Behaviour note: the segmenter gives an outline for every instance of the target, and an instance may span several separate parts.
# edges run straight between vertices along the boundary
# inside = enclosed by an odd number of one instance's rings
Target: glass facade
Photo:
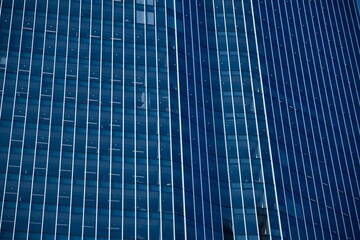
[[[359,51],[360,21],[355,1],[316,1],[154,0],[2,0],[0,7],[0,239],[275,239],[354,239],[360,235],[360,201],[358,175],[360,171],[360,144]]]
[[[283,238],[292,239],[356,239],[360,237],[359,220],[360,208],[359,189],[360,157],[359,152],[360,142],[359,119],[360,115],[359,94],[360,74],[359,61],[360,57],[359,44],[360,37],[359,18],[355,1],[313,1],[258,1],[254,12],[259,45],[265,50],[259,54],[261,65],[262,78],[271,146]]]

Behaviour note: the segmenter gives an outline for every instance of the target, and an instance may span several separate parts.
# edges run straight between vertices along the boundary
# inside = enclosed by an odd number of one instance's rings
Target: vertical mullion
[[[161,188],[162,184],[161,177],[161,164],[160,149],[161,151],[160,142],[161,144],[160,137],[160,107],[159,102],[160,104],[159,94],[160,94],[158,77],[159,75],[159,71],[158,50],[159,52],[158,43],[158,38],[157,11],[158,13],[157,5],[157,1],[154,1],[154,11],[155,33],[155,48],[156,62],[155,60],[156,75],[155,79],[157,80],[156,83],[156,87],[157,115],[157,128],[156,126],[157,132],[156,130],[157,136],[157,151],[158,169],[159,191],[159,215],[160,219],[159,234],[159,238],[162,240],[163,238],[162,230],[163,226],[162,211],[162,193]]]
[[[114,105],[113,107],[114,85],[114,80],[113,71],[114,63],[113,65],[114,59],[114,50],[113,52],[114,44],[114,25],[115,3],[113,0],[111,3],[111,18],[112,22],[111,37],[111,69],[110,76],[111,80],[110,95],[110,143],[109,141],[110,146],[109,155],[110,153],[109,160],[109,184],[108,205],[108,231],[107,235],[108,239],[111,239],[112,221],[111,222],[112,212],[112,180],[113,168],[112,170],[113,164],[112,166],[113,160],[113,113]]]
[[[75,110],[74,117],[74,123],[73,144],[72,149],[71,170],[70,191],[70,202],[69,211],[68,232],[68,237],[71,236],[72,211],[73,207],[73,196],[74,182],[75,160],[75,148],[76,140],[77,118],[77,113],[79,85],[79,78],[80,72],[79,68],[80,60],[80,43],[81,21],[81,11],[82,1],[80,1],[79,13],[78,36],[77,52],[76,69],[76,82],[75,101],[74,106]],[[70,10],[71,8],[71,4],[69,1],[69,5],[68,6]],[[64,75],[67,75],[67,69],[65,67],[66,74]],[[70,19],[70,15],[68,15],[69,20]],[[65,96],[66,92],[65,92],[64,97],[65,99]]]
[[[136,18],[136,0],[133,4],[133,58],[133,89],[133,106],[134,114],[133,112],[134,122],[133,134],[134,136],[134,146],[133,150],[134,158],[134,175],[133,173],[134,179],[134,234],[134,238],[137,238],[137,205],[137,188],[138,190],[137,181],[137,161],[138,163],[137,156],[137,123],[137,102],[136,104],[137,98],[137,80],[137,74],[136,69],[137,71],[136,50],[136,23],[137,25]]]
[[[57,236],[57,229],[59,224],[58,222],[59,208],[59,204],[61,183],[61,177],[62,171],[61,167],[62,162],[63,148],[64,137],[65,125],[64,126],[65,118],[66,99],[67,77],[68,55],[69,38],[70,20],[70,13],[71,3],[69,3],[68,13],[67,30],[66,53],[65,67],[64,72],[65,70],[64,89],[63,97],[62,112],[61,130],[60,145],[59,167],[58,174],[58,179],[56,195],[57,196],[56,201],[56,206],[55,226],[54,233],[55,239]],[[44,206],[43,215],[45,215],[46,189],[45,187],[44,202]],[[57,15],[59,19],[59,14],[60,0],[58,0]],[[41,232],[43,235],[44,227],[43,228],[45,217],[43,217],[42,231]],[[51,121],[50,119],[49,141],[50,141],[51,127]],[[55,92],[54,91],[54,84],[53,86],[52,99],[53,97]],[[56,58],[56,43],[55,46],[55,51],[54,58]],[[48,152],[50,152],[50,146],[48,146]],[[55,68],[52,73],[55,74]],[[53,108],[51,106],[51,112]],[[56,33],[56,37],[57,35],[57,34],[58,30]],[[55,41],[57,42],[57,37]],[[54,62],[56,63],[55,59]],[[51,115],[50,118],[51,120]]]
[[[75,160],[75,149],[76,139],[77,133],[76,135],[77,123],[77,117],[79,89],[79,84],[80,66],[79,68],[80,62],[80,50],[81,42],[80,38],[81,26],[81,15],[82,1],[80,1],[79,4],[79,12],[78,35],[77,52],[76,81],[75,105],[74,121],[74,125],[73,142],[71,167],[70,198],[69,214],[68,229],[68,237],[71,236],[72,217],[73,197],[74,182]],[[67,73],[67,69],[65,68],[66,73]],[[70,14],[68,16],[70,19]],[[69,13],[71,12],[70,10]]]
[[[121,196],[122,204],[122,216],[121,237],[119,238],[123,239],[124,237],[124,225],[125,227],[124,221],[125,209],[124,211],[125,191],[125,176],[124,178],[125,172],[125,153],[124,155],[125,149],[125,118],[125,43],[125,28],[126,24],[125,17],[125,12],[126,4],[124,1],[122,11],[123,16],[122,33],[123,45],[122,54],[123,52],[122,58],[122,62],[123,66],[122,71],[122,120],[122,154],[121,158],[122,162],[122,192]]]
[[[150,193],[149,195],[150,190],[149,181],[149,142],[148,121],[149,108],[150,108],[149,104],[148,93],[149,89],[148,88],[148,75],[147,77],[148,69],[147,48],[147,26],[148,22],[147,13],[147,4],[145,1],[144,8],[145,17],[144,34],[144,47],[145,51],[144,56],[144,65],[145,73],[144,78],[145,90],[145,98],[144,102],[145,106],[145,134],[146,156],[146,220],[147,236],[146,236],[149,240],[150,236],[150,220],[149,199]]]
[[[100,169],[100,165],[101,157],[100,159],[101,149],[101,124],[102,102],[102,80],[103,82],[102,75],[102,56],[103,34],[103,6],[104,2],[102,0],[100,7],[101,8],[97,11],[100,11],[100,20],[101,20],[99,37],[100,37],[99,68],[99,85],[98,106],[98,120],[97,145],[97,150],[96,183],[96,201],[95,222],[95,230],[94,237],[98,239],[98,230],[99,208],[99,185],[100,177],[99,179]]]
[[[92,0],[91,0],[89,6],[90,4],[90,14],[89,31],[88,62],[88,72],[87,76],[88,80],[88,84],[86,104],[87,108],[86,113],[86,128],[85,133],[86,131],[85,144],[85,151],[84,164],[85,162],[84,169],[84,183],[83,192],[82,221],[82,225],[81,227],[82,231],[81,235],[81,239],[84,239],[84,232],[86,225],[85,226],[86,204],[86,198],[87,180],[87,176],[89,173],[87,168],[88,154],[89,148],[88,144],[89,140],[89,118],[90,102],[89,97],[90,99],[90,95],[91,73],[91,58],[92,36]]]

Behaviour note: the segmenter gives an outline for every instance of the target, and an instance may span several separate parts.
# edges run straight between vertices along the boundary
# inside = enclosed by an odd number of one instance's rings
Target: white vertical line
[[[68,229],[68,237],[70,237],[71,236],[72,216],[73,188],[74,184],[74,176],[75,156],[76,132],[77,126],[77,110],[78,102],[79,82],[79,74],[80,54],[80,45],[81,39],[80,41],[81,21],[81,17],[82,1],[80,1],[79,4],[79,15],[78,34],[78,38],[77,49],[78,47],[77,54],[77,64],[76,71],[77,75],[76,80],[76,84],[75,103],[74,124],[73,145],[73,146],[71,169],[70,198],[69,214]],[[66,68],[65,70],[65,74],[67,72]]]
[[[113,157],[112,159],[113,153],[113,108],[114,84],[113,78],[114,56],[114,29],[115,21],[114,23],[115,5],[113,0],[111,6],[112,7],[111,16],[112,23],[111,36],[111,70],[110,74],[111,82],[110,105],[111,103],[110,110],[110,149],[109,154],[110,152],[109,161],[109,189],[108,202],[109,206],[108,213],[108,239],[111,239],[111,231],[112,223],[111,225],[112,205],[112,165]]]
[[[157,19],[157,10],[156,1],[154,1],[154,7],[155,37],[155,42],[156,54],[155,52],[156,58],[155,62],[156,68],[156,83],[157,103],[157,145],[158,149],[157,150],[158,164],[159,164],[158,168],[159,174],[158,172],[159,188],[159,210],[160,224],[159,228],[160,238],[161,240],[163,239],[162,228],[162,202],[161,185],[162,187],[161,180],[161,154],[160,149],[161,151],[160,144],[160,116],[159,95],[159,83],[158,78],[159,74],[158,73],[159,69],[158,62],[158,50],[159,52],[158,45],[158,37],[157,30],[158,32]]]
[[[122,209],[121,207],[122,213],[122,218],[121,237],[119,238],[123,239],[124,237],[124,225],[125,227],[124,221],[125,209],[124,211],[125,190],[124,192],[125,184],[125,176],[124,178],[125,172],[125,168],[124,170],[125,164],[125,153],[124,155],[125,147],[125,136],[124,138],[125,132],[125,102],[125,22],[126,24],[125,17],[125,8],[126,6],[124,2],[122,8],[123,21],[122,28],[123,26],[122,33],[123,44],[122,55],[122,106],[122,136],[122,186],[122,192],[121,196],[122,200]]]
[[[180,90],[180,81],[179,60],[178,62],[179,56],[179,52],[177,34],[182,34],[178,31],[177,20],[177,12],[176,1],[173,1],[174,7],[174,13],[175,35],[176,55],[176,59],[177,81],[177,93],[178,101],[179,127],[180,141],[179,139],[180,145],[181,168],[182,190],[183,211],[184,217],[183,216],[184,223],[184,237],[188,236],[187,235],[186,222],[185,196],[185,192],[184,173],[184,161],[183,150],[182,123],[181,105]],[[174,226],[175,224],[175,216],[174,218]]]
[[[137,150],[137,97],[137,84],[136,80],[137,72],[136,50],[136,24],[137,26],[136,17],[136,0],[133,4],[133,23],[134,21],[133,28],[133,75],[134,79],[133,86],[133,97],[134,123],[133,133],[134,137],[134,147],[133,151],[134,163],[134,175],[133,173],[134,179],[134,229],[134,238],[137,238],[137,232],[138,228],[137,223],[137,204],[138,206],[137,199]],[[146,24],[146,13],[144,13],[144,24]]]
[[[100,162],[101,158],[100,157],[101,151],[100,146],[101,148],[100,140],[101,142],[101,121],[102,99],[102,80],[103,82],[102,75],[102,57],[103,29],[103,23],[104,25],[103,16],[103,9],[104,1],[101,2],[100,13],[100,21],[101,19],[99,38],[100,36],[100,49],[99,56],[100,54],[99,67],[99,88],[98,105],[99,103],[98,110],[98,134],[97,157],[96,186],[96,205],[95,226],[95,236],[93,237],[97,238],[98,230],[98,225],[99,205],[99,185],[100,177],[99,179],[100,169]]]
[[[85,142],[86,140],[85,146],[84,167],[84,179],[83,196],[83,200],[82,225],[81,227],[82,231],[81,235],[81,239],[84,239],[85,220],[85,216],[86,212],[85,213],[86,195],[87,171],[87,164],[88,148],[88,144],[89,138],[88,140],[89,128],[89,112],[90,104],[89,100],[90,96],[91,70],[91,55],[92,37],[91,39],[92,31],[92,0],[91,0],[90,7],[90,15],[89,20],[90,18],[89,29],[89,35],[88,58],[88,76],[87,74],[88,79],[87,100],[86,105],[87,109],[86,114],[86,133]]]
[[[0,16],[1,18],[3,7],[2,9],[2,4],[3,2],[1,0],[0,5]],[[10,24],[10,26],[11,26],[11,25]]]
[[[149,240],[150,236],[150,215],[149,206],[150,208],[149,201],[149,145],[148,140],[149,136],[148,129],[148,116],[150,105],[149,107],[148,94],[148,80],[147,75],[148,71],[147,46],[147,26],[148,22],[147,13],[147,4],[145,0],[144,9],[145,18],[144,33],[144,49],[145,47],[144,61],[145,67],[144,65],[145,71],[144,79],[145,89],[145,102],[144,100],[145,108],[145,131],[146,137],[145,135],[146,147],[146,209],[147,211],[146,216],[147,237]]]
[[[137,101],[136,97],[137,87],[136,78],[137,74],[136,70],[137,68],[136,63],[136,27],[137,23],[136,18],[136,1],[134,1],[133,6],[133,76],[134,80],[133,85],[133,111],[134,109],[133,118],[134,125],[133,128],[133,135],[134,147],[133,145],[134,169],[133,177],[134,185],[134,238],[137,238],[137,150],[136,152],[137,146],[137,132],[136,134],[137,124],[136,118],[137,116],[137,105],[136,101]],[[144,14],[144,21],[146,20],[145,17],[146,17]]]

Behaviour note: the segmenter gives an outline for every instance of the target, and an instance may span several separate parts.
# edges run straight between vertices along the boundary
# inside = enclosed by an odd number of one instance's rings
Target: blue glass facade
[[[275,173],[282,232],[282,237],[290,239],[357,239],[360,235],[359,213],[360,206],[358,177],[360,172],[359,159],[360,134],[359,123],[360,110],[359,105],[359,61],[360,57],[359,46],[359,15],[354,1],[259,1],[255,10],[258,41],[264,50],[260,55],[261,68],[273,163]]]
[[[155,0],[3,0],[0,4],[0,197],[0,239],[7,239],[181,239],[354,239],[360,235],[359,154],[359,42],[359,18],[355,1],[315,1]]]

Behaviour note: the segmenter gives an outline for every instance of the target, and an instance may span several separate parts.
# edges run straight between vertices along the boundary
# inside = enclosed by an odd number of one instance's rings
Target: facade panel
[[[299,239],[356,239],[359,235],[359,187],[358,176],[360,171],[359,164],[359,102],[358,93],[359,75],[358,60],[360,55],[358,38],[359,34],[359,18],[355,1],[301,1],[295,2],[271,1],[260,1],[257,5],[258,25],[257,32],[259,44],[266,50],[260,56],[272,154],[278,195],[282,233],[284,238]]]
[[[355,1],[310,1],[288,2],[284,1],[160,0],[112,1],[90,0],[15,1],[5,0],[0,3],[0,78],[1,94],[0,117],[0,196],[0,239],[91,238],[114,239],[354,239],[360,235],[359,222],[359,121],[359,17]]]

